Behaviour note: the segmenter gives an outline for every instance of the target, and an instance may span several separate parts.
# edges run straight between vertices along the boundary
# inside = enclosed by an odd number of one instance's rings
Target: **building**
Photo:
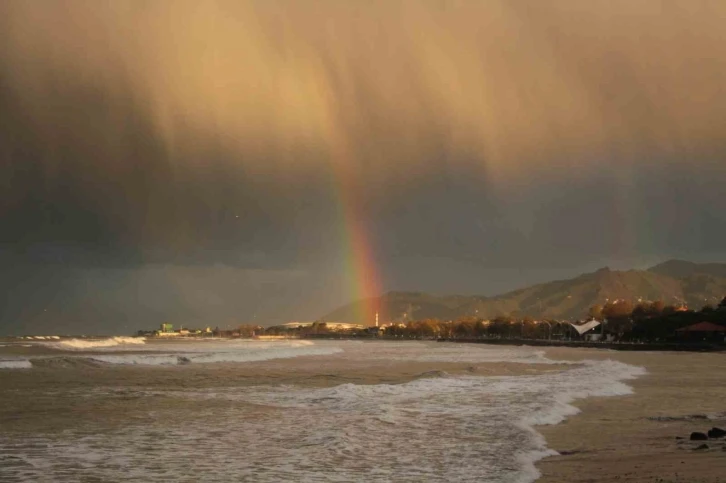
[[[364,325],[340,322],[325,322],[325,328],[331,331],[356,330],[365,329]],[[283,329],[292,330],[300,328],[307,328],[311,326],[316,322],[291,322],[279,325],[270,328],[276,328]]]
[[[709,341],[720,342],[726,340],[726,327],[709,322],[700,322],[677,330],[676,332],[679,338],[686,341],[698,342],[703,341]]]

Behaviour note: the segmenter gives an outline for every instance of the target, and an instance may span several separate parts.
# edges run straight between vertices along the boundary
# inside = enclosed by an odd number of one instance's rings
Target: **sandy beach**
[[[723,381],[726,370],[726,355],[715,353],[634,353],[588,349],[554,349],[547,350],[547,357],[557,360],[608,359],[645,367],[649,374],[627,383],[635,389],[633,395],[579,400],[575,404],[582,411],[559,425],[538,427],[550,447],[563,454],[542,460],[537,465],[543,475],[537,483],[638,482],[726,483],[726,440],[708,440],[709,450],[694,450],[704,441],[692,442],[687,437],[694,431],[704,432],[714,426],[726,429],[726,386]]]

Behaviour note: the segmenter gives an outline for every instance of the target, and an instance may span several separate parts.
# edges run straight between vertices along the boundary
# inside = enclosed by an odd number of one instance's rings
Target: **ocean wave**
[[[12,359],[8,360],[0,360],[0,369],[22,369],[31,368],[32,366],[31,361],[24,359]]]
[[[586,360],[584,365],[558,374],[549,375],[544,382],[551,385],[554,391],[550,396],[548,403],[535,408],[517,423],[522,429],[531,433],[535,449],[522,453],[519,458],[524,467],[525,483],[536,481],[542,475],[535,466],[536,462],[547,457],[559,454],[547,446],[546,439],[536,430],[536,426],[559,424],[581,411],[572,404],[577,400],[593,397],[612,397],[633,394],[633,388],[622,381],[632,380],[647,374],[645,368],[626,364],[611,360],[598,361]]]
[[[597,396],[617,396],[631,394],[634,390],[624,382],[647,374],[644,368],[609,360],[601,361],[585,361],[564,371],[522,376],[450,376],[442,372],[432,377],[422,377],[404,384],[361,385],[348,383],[321,389],[310,389],[288,386],[256,393],[220,394],[216,396],[269,406],[292,409],[296,413],[314,408],[331,413],[333,418],[355,415],[372,417],[381,424],[411,431],[434,420],[446,421],[454,428],[460,425],[471,429],[471,434],[460,428],[456,430],[474,437],[475,431],[496,431],[498,436],[495,442],[489,442],[500,449],[508,447],[518,471],[516,478],[505,480],[526,483],[535,481],[541,474],[534,464],[540,459],[559,454],[547,446],[545,439],[537,430],[537,426],[558,424],[580,411],[573,404],[575,400]],[[490,481],[500,481],[492,472]]]
[[[602,361],[584,361],[583,366],[549,376],[547,383],[552,384],[559,389],[550,405],[539,409],[523,420],[524,424],[531,426],[559,424],[568,417],[579,413],[579,409],[572,405],[574,401],[591,397],[597,397],[620,396],[632,394],[632,387],[622,382],[635,379],[646,374],[645,368],[626,364],[612,360],[604,360]],[[538,383],[533,379],[532,384]]]
[[[73,339],[63,340],[57,343],[53,343],[53,347],[64,350],[85,350],[90,349],[114,347],[122,345],[141,345],[145,344],[145,338],[141,337],[134,337],[116,336],[114,337],[99,339]]]
[[[60,357],[39,357],[30,359],[29,361],[33,367],[44,368],[59,368],[63,369],[84,368],[90,368],[99,367],[101,363],[90,358],[73,356],[64,356]]]
[[[258,384],[241,386],[225,384],[181,385],[153,375],[148,386],[80,388],[72,397],[113,398],[115,402],[163,396],[165,404],[139,404],[145,416],[152,407],[153,421],[143,416],[114,431],[69,431],[54,441],[44,434],[31,441],[25,454],[32,464],[24,479],[37,481],[48,470],[73,472],[92,455],[92,464],[83,467],[83,476],[103,480],[180,480],[189,476],[188,454],[195,453],[194,468],[208,481],[252,480],[263,482],[294,481],[482,481],[514,483],[530,483],[540,476],[534,462],[555,453],[536,429],[537,424],[556,424],[578,411],[571,403],[581,397],[628,394],[633,391],[625,382],[646,372],[640,368],[612,361],[586,361],[562,370],[515,376],[450,375],[442,371],[423,372],[415,379],[403,384],[340,384],[333,386]],[[120,353],[93,355],[69,354],[45,363],[61,365],[85,362],[103,367],[102,359],[125,363],[136,360],[149,365],[151,358],[171,364],[221,361],[307,355],[317,351],[340,352],[336,344],[235,342],[200,347],[208,352],[178,351],[171,353]],[[390,349],[386,345],[362,344],[357,351],[346,346],[346,360],[381,360]],[[439,349],[437,345],[417,348],[420,357]],[[255,442],[245,446],[245,458],[238,458],[239,442]],[[514,351],[509,359],[523,360],[526,354]],[[320,377],[330,377],[321,364]]]
[[[89,367],[98,367],[104,364],[153,366],[222,363],[240,363],[292,358],[303,356],[324,356],[343,352],[340,347],[328,345],[317,345],[310,341],[263,342],[255,341],[225,341],[188,345],[184,343],[171,342],[158,346],[145,344],[144,338],[114,337],[106,339],[71,339],[58,342],[44,342],[43,346],[79,353],[74,355],[60,356],[38,355],[22,363],[8,362],[5,368],[31,367],[60,368]],[[85,351],[95,353],[86,355],[80,353]],[[163,352],[157,348],[163,347]]]
[[[315,347],[308,343],[291,345],[280,348],[263,348],[258,350],[208,352],[185,352],[166,354],[130,354],[94,355],[91,359],[111,364],[132,365],[176,365],[214,363],[232,363],[255,362],[276,359],[283,359],[304,356],[311,356],[332,355],[343,351],[337,347]]]
[[[429,362],[484,363],[496,363],[500,362],[528,364],[561,365],[576,365],[580,362],[566,361],[558,361],[547,358],[545,350],[536,350],[526,346],[495,346],[476,344],[433,343],[437,345],[422,343],[392,342],[386,347],[385,358],[393,360],[401,360]],[[435,348],[435,350],[421,351],[423,347]]]
[[[445,371],[437,370],[433,370],[431,371],[427,371],[419,374],[414,378],[433,378],[446,377],[450,375]]]

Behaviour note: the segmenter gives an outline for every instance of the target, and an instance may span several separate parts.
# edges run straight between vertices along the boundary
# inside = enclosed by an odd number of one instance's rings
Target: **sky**
[[[342,304],[396,290],[489,295],[602,267],[643,268],[670,258],[709,261],[726,261],[726,136],[726,3],[719,1],[442,0],[341,2],[332,0],[278,1],[4,1],[0,5],[0,312],[0,333],[127,333],[163,322],[220,326],[316,319]]]

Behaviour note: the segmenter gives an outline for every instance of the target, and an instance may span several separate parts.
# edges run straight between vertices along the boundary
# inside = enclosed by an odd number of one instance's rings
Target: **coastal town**
[[[417,339],[501,343],[526,341],[530,344],[550,345],[573,344],[663,345],[664,344],[720,348],[726,345],[726,296],[716,307],[706,306],[699,310],[691,310],[684,306],[666,306],[660,302],[641,303],[635,306],[629,303],[616,301],[603,307],[592,307],[587,319],[580,321],[537,319],[530,317],[499,316],[489,319],[472,316],[461,317],[455,320],[440,320],[431,318],[419,320],[390,320],[382,322],[378,312],[370,325],[331,321],[293,322],[267,327],[250,324],[241,324],[233,328],[176,328],[170,323],[163,323],[156,331],[139,330],[137,336],[165,338],[184,337],[211,337],[269,339],[292,338],[352,338]]]

